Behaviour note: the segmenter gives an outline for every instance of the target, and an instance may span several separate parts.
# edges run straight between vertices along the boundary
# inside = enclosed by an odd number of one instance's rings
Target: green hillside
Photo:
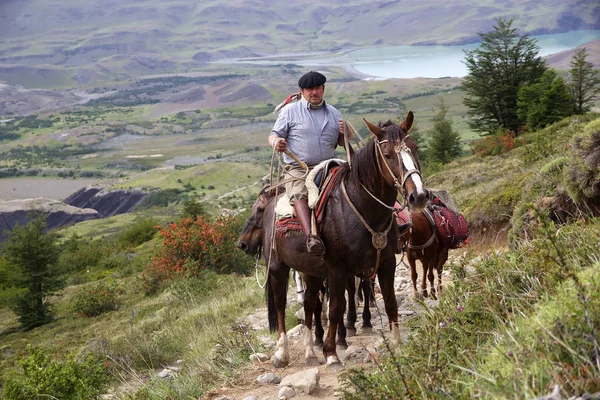
[[[451,364],[426,383],[455,394],[458,399],[472,387],[482,393],[496,393],[496,398],[510,398],[510,391],[494,391],[464,371],[478,365],[488,374],[507,370],[500,354],[476,351],[483,345],[493,347],[492,338],[502,334],[510,339],[512,333],[502,321],[526,326],[530,317],[543,326],[555,326],[556,322],[546,311],[561,293],[572,293],[569,285],[575,274],[587,285],[597,285],[597,264],[591,269],[588,247],[598,246],[598,219],[593,216],[598,195],[578,189],[577,180],[570,172],[597,169],[597,165],[581,156],[595,149],[588,144],[597,139],[599,129],[597,113],[584,116],[571,117],[542,130],[524,135],[521,146],[499,156],[461,158],[434,175],[426,176],[427,186],[448,189],[470,223],[471,241],[464,258],[447,266],[457,275],[453,287],[443,294],[439,308],[418,320],[410,329],[422,331],[406,349],[422,349],[417,352],[425,357],[413,363],[408,390],[417,390],[421,378],[418,371],[431,369],[433,360],[423,348],[430,348],[431,335],[440,335],[427,327],[437,326],[436,319],[449,317],[464,324],[465,329],[443,339],[448,347],[442,362]],[[250,333],[233,329],[235,318],[261,302],[261,291],[253,278],[205,271],[199,279],[172,280],[148,293],[143,271],[168,250],[162,243],[164,236],[155,233],[153,239],[136,246],[122,246],[134,232],[175,221],[182,208],[176,206],[167,208],[152,208],[136,214],[88,222],[60,231],[64,241],[76,241],[75,232],[84,239],[76,248],[97,260],[80,270],[74,269],[69,276],[69,285],[50,299],[57,312],[57,320],[30,331],[21,331],[15,317],[7,308],[1,308],[0,336],[2,343],[0,370],[2,382],[24,382],[17,361],[26,357],[28,344],[43,348],[52,360],[65,363],[67,354],[92,354],[107,362],[112,375],[111,384],[129,392],[132,399],[177,398],[198,397],[229,379],[247,360],[249,341],[255,349],[262,349],[258,339]],[[255,164],[241,164],[244,176],[235,164],[218,169],[229,176],[211,177],[209,171],[198,167],[170,172],[151,171],[125,180],[120,185],[174,187],[188,181],[194,186],[215,182],[230,182],[231,187],[252,183],[252,168],[259,176],[265,165],[264,160]],[[88,318],[77,313],[82,310],[81,293],[93,293],[96,287],[112,290],[118,302],[113,310]],[[593,391],[596,381],[569,369],[578,365],[576,360],[563,358],[564,366],[554,371],[567,379],[569,394]],[[535,268],[552,250],[545,238],[561,237],[578,237],[574,245],[558,241],[556,251],[567,251],[555,267]],[[176,378],[166,381],[141,378],[177,359],[183,359],[186,366]],[[390,398],[373,377],[370,386],[361,386],[371,398]],[[385,375],[385,390],[406,391],[399,377]],[[523,384],[522,389],[532,395],[543,395],[547,386]],[[247,265],[244,274],[251,274],[253,261],[240,253],[237,266]],[[597,307],[597,293],[583,289],[591,307]],[[562,332],[569,332],[569,323],[577,324],[578,319],[562,319]],[[512,299],[510,313],[504,316],[502,298]],[[551,346],[539,349],[548,357],[560,357]],[[75,253],[66,258],[73,269],[80,263]],[[450,313],[458,301],[467,311],[463,314]],[[580,312],[576,301],[570,301],[566,312]],[[220,356],[214,354],[215,343],[227,346]],[[490,248],[503,248],[504,256],[488,253]],[[561,211],[556,206],[570,203],[577,207]],[[482,290],[488,303],[478,304],[478,295]],[[244,220],[242,214],[232,231],[233,236]],[[531,372],[543,375],[543,363]],[[525,340],[535,340],[534,332],[527,332]],[[458,348],[466,357],[453,356]],[[499,281],[500,287],[482,286]],[[531,283],[534,293],[524,294]],[[541,381],[548,383],[551,378],[544,374]],[[485,290],[493,291],[494,296],[485,296]],[[149,218],[154,221],[149,225],[142,222]],[[598,324],[596,312],[591,323]],[[200,374],[208,379],[195,379]],[[89,248],[85,243],[93,238]]]

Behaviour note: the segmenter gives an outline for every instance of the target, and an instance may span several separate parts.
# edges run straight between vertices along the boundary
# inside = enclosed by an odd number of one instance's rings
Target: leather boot
[[[307,251],[315,256],[322,257],[326,251],[323,242],[319,237],[311,235],[311,217],[307,199],[299,199],[294,201],[293,206],[297,217],[307,238]]]

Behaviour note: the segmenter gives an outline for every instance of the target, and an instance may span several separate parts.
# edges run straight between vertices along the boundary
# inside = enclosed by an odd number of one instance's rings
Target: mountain
[[[556,33],[575,30],[600,29],[600,3],[594,0],[565,1],[517,0],[483,0],[474,5],[465,0],[414,2],[403,0],[332,0],[327,2],[264,0],[197,1],[187,0],[164,2],[156,0],[94,0],[83,2],[75,0],[3,0],[0,5],[0,80],[29,87],[68,86],[125,79],[143,75],[198,70],[209,62],[225,58],[249,57],[282,53],[332,51],[362,47],[425,44],[459,44],[477,41],[479,32],[490,31],[496,17],[515,18],[515,28],[532,34]]]

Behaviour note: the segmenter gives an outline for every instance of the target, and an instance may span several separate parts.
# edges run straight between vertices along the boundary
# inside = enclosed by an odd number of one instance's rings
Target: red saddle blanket
[[[302,228],[300,223],[298,219],[294,217],[289,218],[284,218],[277,221],[276,228],[276,232],[281,236],[290,235],[298,233],[302,233]]]
[[[463,215],[459,212],[455,212],[444,206],[438,198],[435,198],[427,207],[433,217],[433,222],[435,226],[436,235],[441,245],[446,248],[451,249],[459,248],[467,244],[469,239],[469,230],[468,225]],[[400,226],[411,221],[410,214],[407,208],[403,208],[399,203],[396,203],[395,208],[396,221]]]
[[[326,183],[321,186],[321,194],[315,210],[315,217],[318,223],[320,223],[325,213],[325,205],[331,193],[332,189],[336,186],[339,175],[340,167],[336,166],[329,171],[329,179],[323,179]],[[276,231],[282,236],[287,234],[291,235],[302,231],[302,227],[299,221],[296,217],[278,219],[276,226]]]
[[[459,248],[467,244],[469,239],[469,229],[465,217],[459,212],[455,212],[443,206],[437,205],[434,203],[428,207],[434,218],[438,239],[444,248],[453,249]]]

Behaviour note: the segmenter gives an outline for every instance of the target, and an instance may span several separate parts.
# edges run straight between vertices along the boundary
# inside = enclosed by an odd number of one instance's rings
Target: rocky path
[[[290,364],[285,368],[277,369],[269,359],[263,362],[257,360],[243,372],[235,387],[222,387],[207,394],[201,399],[220,400],[280,400],[293,398],[298,400],[318,399],[333,400],[338,398],[340,389],[339,373],[327,371],[320,346],[315,349],[320,363],[318,367],[304,367],[303,324],[287,330],[290,346]],[[380,349],[384,341],[383,335],[391,339],[382,297],[376,288],[377,308],[371,307],[373,328],[372,332],[361,332],[361,321],[362,304],[358,311],[357,334],[347,339],[349,347],[345,350],[338,349],[338,353],[347,368],[375,368]],[[421,311],[421,305],[414,300],[409,268],[398,258],[399,264],[396,273],[395,284],[396,294],[399,306],[399,318],[401,335],[405,336],[404,322]],[[268,329],[266,306],[257,310],[244,319],[254,330]],[[288,384],[293,388],[285,393],[281,382],[287,386],[287,380],[301,379],[303,383]],[[298,308],[295,291],[290,289],[289,306]],[[452,280],[447,267],[443,274],[443,282],[446,286]],[[449,262],[462,254],[461,250],[451,250]],[[269,345],[275,346],[275,333],[266,338]],[[425,305],[435,307],[436,301],[427,298]],[[272,346],[266,356],[272,356]]]

